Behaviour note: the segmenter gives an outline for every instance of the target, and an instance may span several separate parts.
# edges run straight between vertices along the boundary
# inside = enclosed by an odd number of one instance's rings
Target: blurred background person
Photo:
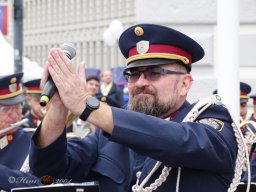
[[[79,118],[72,123],[72,126],[70,126],[67,129],[68,134],[67,135],[69,138],[74,136],[83,137],[87,135],[92,132],[94,132],[96,128],[95,125],[92,124],[86,121],[83,121]],[[94,96],[98,93],[100,85],[100,81],[98,77],[96,76],[90,76],[86,78],[86,83],[87,81],[86,87],[90,95]]]
[[[0,144],[0,155],[1,153],[0,163],[10,166],[12,168],[19,168],[23,162],[28,150],[29,143],[30,137],[22,129],[18,127],[6,132],[4,131],[13,124],[21,121],[22,117],[22,105],[25,99],[25,96],[22,89],[21,80],[23,73],[19,73],[0,77],[0,128],[1,132],[0,137],[1,135]],[[18,157],[12,158],[9,157],[10,153],[13,149],[16,152],[12,154]],[[17,148],[22,149],[17,151]]]
[[[25,173],[19,170],[28,171],[29,166],[27,161],[29,147],[30,143],[30,139],[34,131],[26,128],[22,128],[25,120],[21,121],[22,117],[22,105],[25,100],[25,96],[22,87],[21,80],[23,76],[23,73],[17,73],[0,77],[0,182],[0,190],[8,190],[8,191],[12,188],[17,187],[34,186],[39,184],[34,183],[16,182],[12,182],[7,181],[11,175],[15,179],[22,178],[26,178],[32,181],[32,180],[38,179],[29,173]]]
[[[242,82],[240,82],[240,120],[245,120],[247,115],[248,107],[247,105],[249,98],[248,94],[251,92],[251,86],[249,84]],[[213,94],[218,94],[218,90],[217,89],[213,91]]]
[[[252,94],[254,95],[250,95],[250,97],[253,101],[253,111],[249,119],[255,122],[256,122],[256,94]]]
[[[240,127],[245,138],[245,140],[248,146],[248,150],[250,159],[252,159],[252,157],[254,153],[255,143],[254,145],[255,135],[255,130],[256,130],[247,117],[248,113],[248,107],[249,95],[251,91],[251,87],[249,84],[242,82],[240,82]]]
[[[248,94],[251,92],[251,86],[249,84],[242,82],[240,82],[240,118],[241,116],[242,120],[246,120],[248,108],[248,105],[247,105],[249,98]]]
[[[240,128],[246,141],[248,145],[248,150],[250,154],[252,150],[251,148],[252,146],[251,140],[253,139],[254,135],[250,130],[256,130],[251,128],[252,125],[247,123],[247,117],[248,107],[249,95],[248,95],[251,91],[251,87],[249,84],[242,82],[240,82]],[[218,92],[216,89],[214,92],[213,90],[213,94],[218,94]]]
[[[30,87],[29,82],[34,80],[39,79],[42,77],[43,73],[43,68],[37,62],[33,61],[29,55],[25,55],[23,58],[23,72],[24,74],[22,80],[23,78],[23,82],[28,82],[28,87],[29,85]],[[31,110],[30,105],[26,99],[23,104],[23,110],[22,112],[23,116],[27,115],[30,111]],[[24,90],[26,90],[26,87],[24,87]],[[36,93],[34,93],[38,95],[40,94]],[[32,87],[30,88],[33,89]],[[34,90],[30,90],[32,91]]]
[[[251,180],[252,182],[256,182],[256,144],[254,139],[254,142],[251,147],[250,157],[251,161],[250,159],[251,171]],[[253,101],[253,112],[250,117],[249,120],[250,120],[254,122],[256,122],[256,94],[252,94],[254,95],[250,95],[250,99],[251,97]],[[252,130],[254,130],[255,132],[256,128],[255,124],[251,125],[252,127],[253,125]],[[247,180],[247,175],[246,178]]]
[[[46,107],[42,107],[40,104],[41,91],[40,86],[41,79],[33,79],[35,80],[31,80],[24,83],[23,84],[26,90],[25,89],[27,103],[29,104],[30,108],[30,109],[26,115],[22,118],[27,118],[29,121],[27,127],[34,128],[36,128],[40,123],[43,118],[44,117],[47,110],[48,104]]]
[[[112,73],[110,70],[106,70],[102,72],[101,77],[102,83],[101,83],[99,91],[97,95],[97,98],[103,102],[104,102],[111,106],[116,107],[123,108],[124,106],[123,92],[113,81],[112,77]]]
[[[250,149],[250,158],[253,163],[254,171],[253,170],[254,178],[254,182],[256,182],[256,157],[254,157],[256,153],[256,94],[252,94],[254,95],[250,95],[250,97],[253,101],[253,111],[251,115],[248,120],[249,124],[248,125],[250,129],[253,134],[251,134],[250,141],[251,148]]]
[[[99,92],[100,82],[99,78],[96,76],[90,76],[86,78],[87,86],[86,84],[87,88],[87,89],[91,95],[96,96],[97,93]]]

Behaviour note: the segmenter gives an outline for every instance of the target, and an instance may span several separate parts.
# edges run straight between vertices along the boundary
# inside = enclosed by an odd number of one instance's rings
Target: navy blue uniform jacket
[[[165,182],[155,191],[160,192],[174,192],[176,184],[177,167],[182,167],[180,185],[180,192],[222,192],[227,191],[233,177],[236,157],[237,148],[229,114],[225,108],[220,106],[212,106],[202,113],[198,119],[215,118],[224,122],[224,126],[221,131],[217,131],[211,126],[203,123],[189,122],[180,123],[193,106],[186,102],[172,121],[167,121],[151,116],[126,110],[116,108],[112,108],[114,123],[114,128],[111,136],[98,130],[97,132],[82,139],[73,138],[67,141],[65,136],[65,132],[53,143],[46,148],[40,149],[35,144],[39,129],[34,133],[30,154],[30,166],[33,173],[38,176],[50,175],[56,178],[68,178],[75,182],[80,182],[94,180],[98,180],[100,184],[100,192],[129,192],[136,179],[135,175],[137,171],[142,171],[141,179],[143,179],[153,167],[157,160],[161,161],[164,165],[173,167],[173,169]],[[153,175],[153,180],[158,178],[160,170]],[[148,184],[152,183],[151,179]]]
[[[25,118],[28,119],[28,123],[24,124],[26,125],[22,127],[35,128],[36,128],[38,124],[37,123],[38,119],[37,118],[33,116],[31,112],[30,111],[29,113],[22,118],[25,119]]]
[[[251,180],[252,182],[256,182],[256,149],[254,149],[253,156],[250,163],[251,165],[251,172],[252,176],[251,174]]]
[[[36,177],[29,173],[24,173],[20,171],[19,171],[23,164],[28,154],[30,142],[31,140],[32,132],[24,132],[22,128],[21,128],[14,132],[13,137],[13,141],[4,148],[0,150],[0,189],[7,190],[11,190],[12,188],[21,187],[35,186],[41,184],[36,182],[39,181]]]
[[[255,184],[256,180],[256,150],[254,147],[254,151],[252,153],[252,159],[250,160],[251,174],[251,182],[254,182]],[[244,174],[242,181],[245,182],[249,181],[248,180],[248,173],[247,170]]]
[[[108,103],[108,105],[115,107],[121,108],[125,107],[124,106],[123,91],[114,83],[113,83],[111,88],[107,96],[106,97],[106,103]],[[100,101],[103,95],[100,89],[99,90],[99,91],[96,96]]]

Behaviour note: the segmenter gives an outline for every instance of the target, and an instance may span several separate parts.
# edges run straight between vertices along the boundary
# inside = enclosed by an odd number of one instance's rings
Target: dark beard
[[[149,115],[160,117],[167,114],[170,110],[170,107],[172,107],[168,104],[164,104],[159,102],[156,98],[157,98],[155,94],[152,92],[146,92],[152,96],[140,96],[136,94],[134,96],[130,96],[128,107],[129,109],[134,111],[143,113]],[[139,93],[141,92],[137,91],[135,91]]]

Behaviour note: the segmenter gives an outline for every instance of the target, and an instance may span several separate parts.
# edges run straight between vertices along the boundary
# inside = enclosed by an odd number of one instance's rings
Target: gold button
[[[106,100],[106,97],[101,97],[101,101],[103,102],[106,102],[107,98]]]
[[[10,79],[10,83],[12,83],[12,84],[16,82],[18,80],[16,79],[18,78],[14,77]]]
[[[13,140],[13,136],[12,135],[8,135],[7,138],[8,141],[12,141]]]
[[[141,27],[137,26],[134,30],[135,34],[138,36],[142,36],[144,33],[144,31]]]

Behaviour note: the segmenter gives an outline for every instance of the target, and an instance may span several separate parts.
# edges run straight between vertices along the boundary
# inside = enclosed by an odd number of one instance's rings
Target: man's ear
[[[183,76],[182,86],[181,90],[181,94],[182,96],[186,96],[188,93],[191,87],[193,82],[193,78],[192,78],[191,74],[187,74]]]

